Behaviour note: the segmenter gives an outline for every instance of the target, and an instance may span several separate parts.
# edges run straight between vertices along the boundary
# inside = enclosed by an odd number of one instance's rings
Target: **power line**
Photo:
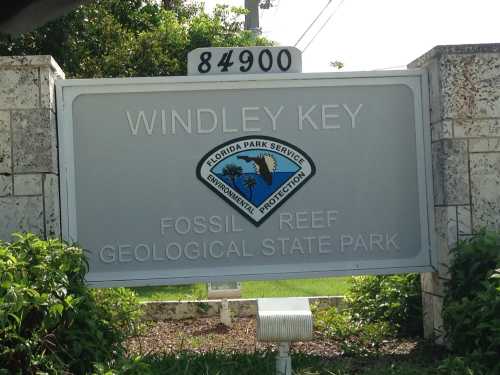
[[[326,4],[321,10],[320,12],[316,17],[306,29],[299,38],[294,45],[295,48],[297,45],[303,38],[311,28],[316,22],[319,18],[329,6],[331,4],[332,0],[328,0]]]
[[[304,48],[302,51],[304,53],[307,49],[313,42],[318,35],[324,28],[334,16],[337,12],[340,7],[341,7],[345,0],[341,0],[341,1],[338,5],[326,20],[308,43]]]
[[[386,70],[401,69],[401,68],[405,69],[408,67],[405,65],[398,65],[396,66],[391,66],[382,68],[374,69],[372,70]]]
[[[274,6],[274,16],[277,16],[278,12],[279,14],[281,0],[277,0],[275,5]]]

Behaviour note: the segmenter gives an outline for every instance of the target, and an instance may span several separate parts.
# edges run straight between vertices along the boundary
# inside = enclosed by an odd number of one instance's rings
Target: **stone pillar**
[[[438,343],[442,343],[442,301],[444,283],[448,278],[449,251],[455,246],[458,240],[465,238],[485,227],[492,229],[500,227],[500,44],[441,46],[436,47],[410,64],[408,68],[425,68],[429,74],[431,132],[432,140],[434,192],[436,229],[438,249],[438,273],[422,274],[424,313],[424,329],[426,337],[435,337]]]
[[[0,240],[11,240],[11,233],[18,231],[30,231],[47,238],[60,236],[59,184],[58,175],[57,142],[54,83],[56,79],[64,78],[64,74],[55,61],[49,56],[27,56],[23,57],[0,57]]]

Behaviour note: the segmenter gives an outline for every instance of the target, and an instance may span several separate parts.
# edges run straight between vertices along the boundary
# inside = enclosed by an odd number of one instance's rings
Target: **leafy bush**
[[[312,306],[312,310],[314,318],[314,322],[315,328],[321,331],[321,333],[328,337],[334,337],[345,338],[351,336],[354,332],[354,328],[351,324],[351,318],[349,314],[339,310],[337,308],[333,307],[325,309],[320,309],[316,306]]]
[[[95,375],[144,375],[154,373],[151,367],[140,355],[135,357],[129,358],[122,357],[110,363],[99,363],[95,365],[93,373]]]
[[[368,323],[385,322],[396,328],[400,335],[421,335],[423,330],[421,292],[420,278],[418,274],[407,274],[403,275],[365,276],[353,277],[352,282],[352,286],[346,297],[346,301],[348,309],[355,319]]]
[[[315,328],[321,331],[325,336],[339,341],[341,350],[347,355],[366,355],[374,352],[378,352],[381,346],[386,339],[394,335],[394,329],[386,322],[362,322],[353,318],[347,310],[339,311],[336,307],[321,310],[313,307]]]
[[[438,368],[439,374],[446,375],[487,375],[489,374],[488,370],[485,370],[479,366],[466,358],[460,357],[453,357],[453,356],[443,360]]]
[[[353,277],[351,287],[346,297],[346,307],[341,311],[335,308],[323,310],[314,309],[315,325],[324,335],[340,341],[341,348],[345,354],[368,354],[378,351],[382,343],[389,338],[398,335],[420,335],[423,330],[420,280],[418,274],[408,274],[406,275],[376,276],[365,276]]]
[[[94,362],[108,362],[123,353],[122,341],[135,331],[137,327],[135,322],[140,314],[139,307],[132,292],[123,289],[91,290],[85,284],[84,277],[87,271],[87,263],[82,249],[69,245],[57,240],[42,240],[31,234],[17,235],[17,240],[12,243],[0,243],[0,368],[25,373],[47,372],[56,373],[67,371],[75,373],[85,373],[91,371]]]
[[[493,374],[500,374],[500,278],[493,277],[496,269],[500,268],[500,233],[484,231],[468,241],[460,242],[452,252],[452,259],[449,270],[451,279],[447,284],[447,290],[444,300],[443,312],[444,326],[451,348],[456,353],[465,356],[468,361],[486,369]]]

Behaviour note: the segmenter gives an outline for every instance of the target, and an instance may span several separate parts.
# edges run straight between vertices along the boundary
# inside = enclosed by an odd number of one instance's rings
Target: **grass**
[[[242,282],[242,298],[282,297],[315,296],[323,296],[344,295],[350,286],[349,277],[332,277],[330,278],[308,279],[276,280],[272,281],[252,281]],[[143,287],[133,288],[138,295],[139,301],[184,300],[192,300],[207,299],[207,291],[206,284],[198,283],[197,284],[154,287]]]
[[[275,375],[275,353],[269,352],[259,352],[251,354],[228,354],[212,352],[213,353],[199,354],[183,352],[175,354],[146,356],[136,360],[135,365],[140,368],[140,373],[154,375],[158,374],[211,375]],[[366,357],[341,357],[330,359],[299,353],[292,355],[293,375],[300,375],[446,375],[450,375],[438,369],[440,361],[420,354],[413,354],[400,356],[396,355],[389,355]]]
[[[149,301],[168,301],[191,300],[207,299],[207,292],[205,284],[197,283],[198,284],[184,285],[180,285],[152,287],[141,287],[131,288],[136,292],[140,302]]]
[[[316,296],[327,296],[344,295],[350,287],[350,277],[333,277],[331,278],[307,279],[275,280],[276,281],[252,281],[244,282],[242,286],[242,298],[277,297]]]

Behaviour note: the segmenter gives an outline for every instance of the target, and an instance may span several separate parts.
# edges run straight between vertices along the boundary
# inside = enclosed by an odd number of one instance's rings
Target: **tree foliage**
[[[152,0],[96,0],[80,7],[66,16],[49,23],[32,32],[23,34],[15,38],[0,34],[0,55],[52,55],[70,78],[154,76],[185,75],[187,70],[187,53],[195,48],[213,46],[245,46],[270,44],[264,38],[253,38],[251,33],[243,30],[243,19],[244,9],[218,6],[212,14],[207,14],[199,4],[188,4],[183,0],[164,0],[160,2]]]

